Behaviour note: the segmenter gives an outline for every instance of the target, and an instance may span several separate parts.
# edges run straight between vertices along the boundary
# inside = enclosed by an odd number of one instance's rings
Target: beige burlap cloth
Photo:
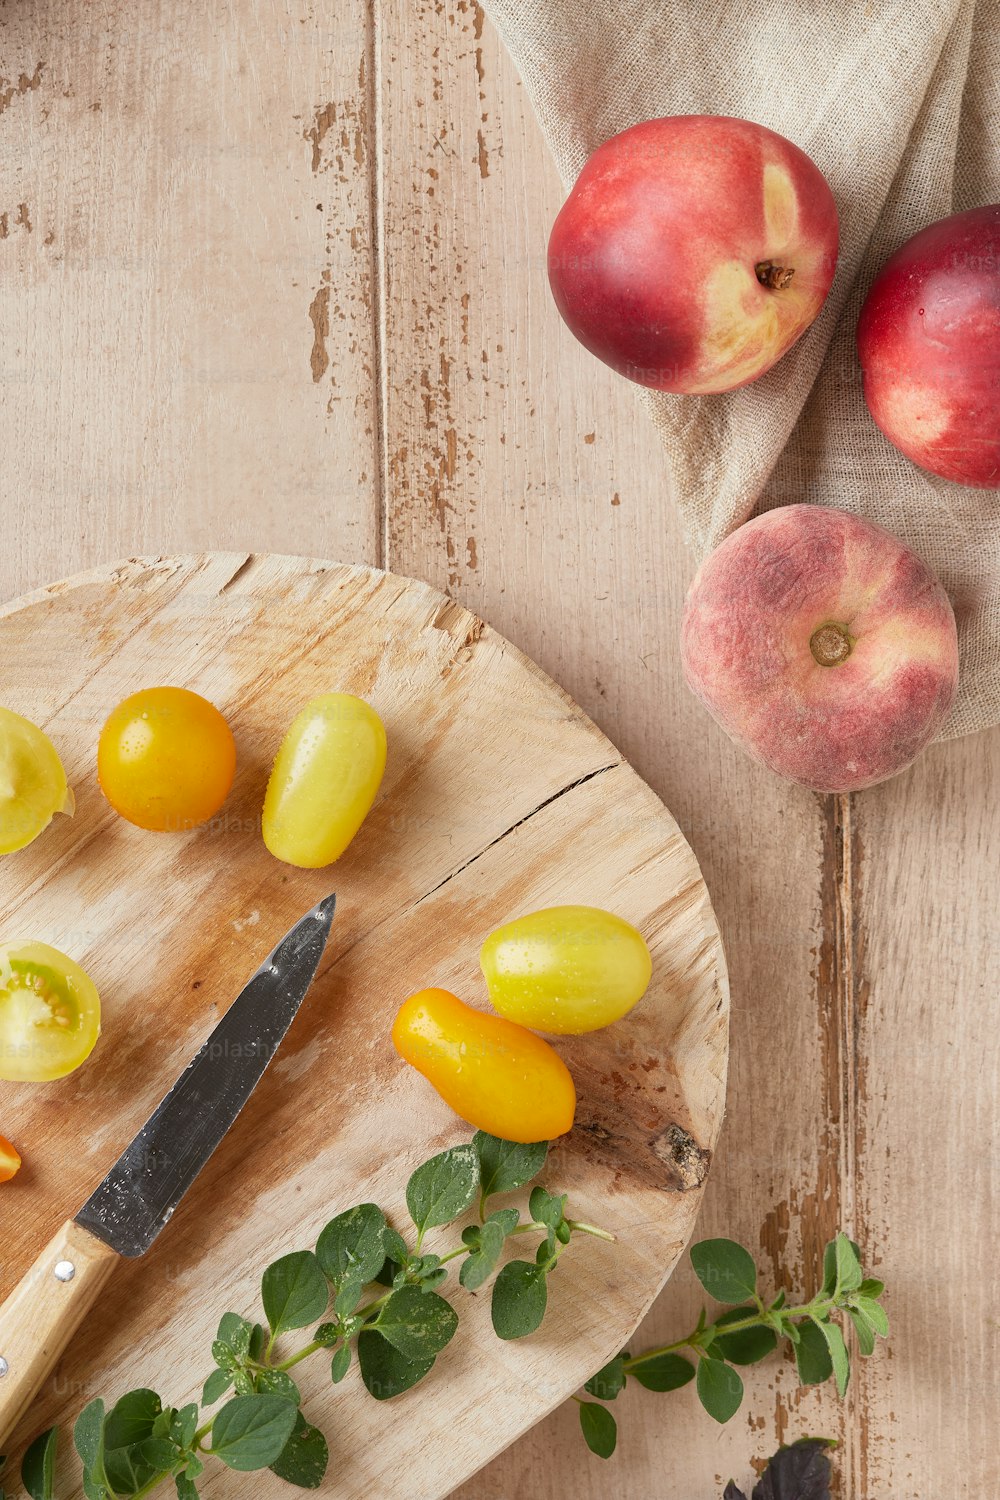
[[[837,275],[823,314],[793,349],[766,377],[729,395],[696,398],[644,393],[670,459],[687,532],[699,556],[757,510],[803,500],[846,508],[868,516],[908,541],[939,574],[957,609],[963,678],[945,738],[1000,722],[1000,492],[961,488],[923,473],[897,452],[873,425],[862,397],[853,333],[865,291],[885,258],[917,229],[948,213],[1000,200],[1000,0],[806,0],[792,5],[750,4],[742,0],[486,0],[487,10],[515,60],[567,186],[599,143],[636,121],[666,114],[707,113],[746,117],[788,136],[815,160],[831,184],[840,212],[841,250]]]

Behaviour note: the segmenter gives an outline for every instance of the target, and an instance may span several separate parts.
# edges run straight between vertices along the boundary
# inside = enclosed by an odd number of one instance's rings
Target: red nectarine
[[[887,261],[870,289],[858,323],[857,338],[865,398],[873,418],[888,438],[911,460],[940,477],[978,487],[1000,488],[1000,205],[992,205],[943,218],[912,237]]]
[[[824,176],[807,155],[787,139],[758,124],[728,117],[676,116],[639,123],[608,140],[590,156],[553,226],[548,251],[549,282],[560,313],[580,342],[619,373],[643,385],[674,393],[724,392],[758,378],[784,354],[818,315],[832,282],[839,244],[835,202]]]

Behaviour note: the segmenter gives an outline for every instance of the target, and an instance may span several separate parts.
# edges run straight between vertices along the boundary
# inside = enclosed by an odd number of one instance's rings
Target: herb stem
[[[462,1255],[471,1253],[472,1247],[463,1244],[451,1250],[440,1257],[440,1264],[444,1264]]]
[[[168,1478],[172,1472],[168,1470],[157,1473],[138,1490],[133,1493],[132,1500],[139,1500],[148,1495]]]
[[[358,1311],[357,1316],[366,1318],[371,1313],[376,1312],[382,1308],[389,1300],[393,1294],[393,1290],[389,1289],[385,1294],[361,1307]]]
[[[318,1340],[313,1340],[296,1353],[272,1368],[279,1372],[287,1371],[323,1347],[328,1347]]]
[[[611,1243],[617,1243],[617,1238],[613,1233],[588,1223],[579,1221],[567,1220],[567,1224],[571,1231],[585,1233]]]
[[[703,1355],[707,1347],[719,1336],[726,1336],[761,1326],[769,1327],[766,1317],[766,1308],[759,1313],[750,1314],[744,1318],[724,1323],[715,1322],[674,1342],[648,1350],[625,1361],[624,1368],[626,1372],[662,1355],[688,1348]],[[821,1320],[838,1305],[833,1299],[823,1298],[804,1305],[789,1309],[782,1314],[786,1319],[797,1322],[814,1317]]]

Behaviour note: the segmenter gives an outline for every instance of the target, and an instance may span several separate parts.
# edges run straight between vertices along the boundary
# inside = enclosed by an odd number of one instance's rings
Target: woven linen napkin
[[[958,699],[941,737],[960,735],[1000,722],[1000,492],[967,488],[931,477],[904,458],[874,426],[863,399],[853,333],[864,294],[884,260],[919,228],[951,212],[1000,201],[1000,0],[809,0],[797,5],[752,6],[732,0],[485,0],[486,8],[515,60],[567,187],[599,143],[637,121],[669,114],[705,113],[746,117],[786,135],[810,155],[827,177],[837,201],[841,230],[840,262],[830,296],[817,322],[771,372],[744,389],[720,396],[686,397],[642,391],[669,456],[686,531],[700,557],[754,512],[801,500],[837,506],[868,516],[907,541],[934,568],[952,598],[959,624],[962,670]]]

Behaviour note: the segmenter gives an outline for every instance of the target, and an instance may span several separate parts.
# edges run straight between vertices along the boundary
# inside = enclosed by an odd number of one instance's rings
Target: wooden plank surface
[[[998,1040],[990,1015],[1000,974],[994,883],[998,734],[933,749],[916,769],[882,789],[827,803],[773,783],[726,744],[682,688],[675,653],[677,619],[691,571],[661,454],[630,392],[576,347],[553,312],[544,280],[544,239],[562,194],[514,73],[477,7],[465,0],[417,0],[409,6],[252,0],[135,8],[110,0],[70,10],[56,0],[10,0],[0,8],[0,160],[5,378],[0,416],[7,472],[2,597],[125,552],[199,546],[321,551],[352,561],[381,560],[447,588],[541,662],[609,733],[671,807],[702,861],[727,940],[734,1004],[729,1116],[700,1228],[743,1238],[790,1288],[810,1282],[821,1242],[839,1224],[854,1230],[889,1281],[894,1340],[863,1368],[843,1410],[829,1391],[796,1394],[790,1370],[770,1364],[751,1372],[747,1408],[724,1430],[703,1417],[689,1391],[663,1397],[631,1390],[620,1407],[622,1448],[609,1466],[583,1452],[571,1408],[547,1420],[459,1493],[463,1500],[547,1500],[570,1489],[582,1500],[714,1499],[730,1472],[745,1480],[750,1459],[807,1430],[841,1437],[839,1494],[852,1500],[922,1500],[991,1494],[1000,1484],[991,1419],[1000,1401],[991,1268],[997,1235]],[[643,1336],[654,1342],[689,1326],[699,1300],[692,1276],[677,1273],[647,1321]],[[192,393],[183,360],[218,344],[237,359]]]

